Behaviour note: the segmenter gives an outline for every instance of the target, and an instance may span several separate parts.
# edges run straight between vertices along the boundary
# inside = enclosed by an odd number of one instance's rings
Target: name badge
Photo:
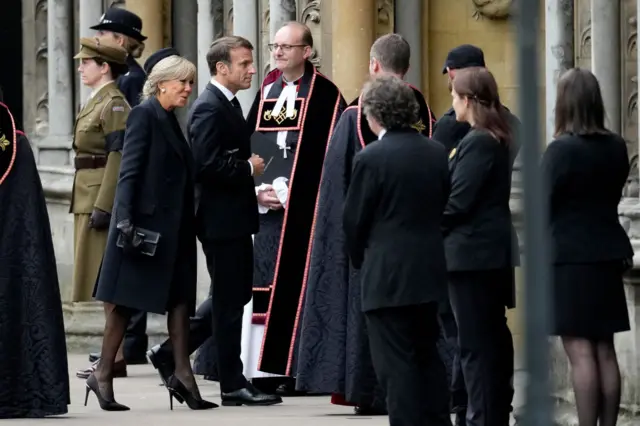
[[[296,98],[294,105],[293,114],[290,118],[287,115],[287,109],[286,104],[282,107],[278,115],[273,114],[273,110],[278,99],[265,99],[261,101],[258,116],[259,121],[256,130],[266,132],[295,131],[300,130],[301,126],[301,118],[304,106],[305,100],[304,98]]]

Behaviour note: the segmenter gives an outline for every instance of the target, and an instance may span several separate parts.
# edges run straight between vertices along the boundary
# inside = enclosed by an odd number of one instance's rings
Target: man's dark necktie
[[[244,115],[240,103],[236,97],[235,97],[231,99],[231,102],[234,107],[239,114],[244,118]]]

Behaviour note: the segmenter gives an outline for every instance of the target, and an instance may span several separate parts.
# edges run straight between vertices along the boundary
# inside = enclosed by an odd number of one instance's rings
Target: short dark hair
[[[565,72],[558,81],[555,109],[555,136],[565,133],[580,135],[603,133],[609,133],[605,127],[605,108],[598,79],[588,70],[580,68],[573,68]]]
[[[492,133],[498,140],[508,146],[513,141],[513,135],[510,123],[510,114],[501,103],[497,83],[493,75],[488,69],[481,67],[470,67],[457,70],[452,81],[452,88],[460,97],[468,99],[469,103],[469,107],[473,113],[476,128],[486,130]]]
[[[283,27],[290,26],[297,27],[302,31],[301,40],[301,44],[307,45],[312,48],[314,43],[312,33],[310,29],[306,24],[296,21],[290,21],[283,25]]]
[[[211,74],[214,77],[217,73],[217,69],[216,67],[218,62],[222,62],[228,65],[231,65],[231,51],[238,48],[245,48],[253,51],[253,46],[249,40],[239,36],[225,36],[215,40],[210,46],[206,56],[207,63]]]
[[[372,46],[370,52],[370,57],[376,59],[380,64],[384,71],[391,72],[404,76],[409,69],[411,52],[409,43],[399,34],[386,34],[377,39]]]
[[[362,102],[363,110],[366,116],[373,119],[383,127],[388,130],[395,129],[408,128],[418,121],[419,117],[419,107],[414,92],[404,81],[397,77],[392,75],[384,75],[373,79],[367,83],[363,89],[362,96]]]
[[[126,74],[129,70],[127,64],[122,64],[110,61],[106,61],[100,57],[96,57],[92,59],[99,65],[108,64],[110,69],[112,79],[115,80],[122,75]]]

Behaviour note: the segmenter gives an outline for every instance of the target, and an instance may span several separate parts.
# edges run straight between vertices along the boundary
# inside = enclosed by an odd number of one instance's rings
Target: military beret
[[[81,48],[79,53],[74,56],[74,59],[92,59],[99,58],[105,61],[121,64],[125,64],[128,54],[126,50],[111,39],[104,37],[95,37],[91,38],[81,38],[80,41]]]
[[[167,47],[169,48],[164,48],[157,51],[152,54],[148,58],[145,62],[143,68],[146,74],[150,74],[153,68],[157,63],[166,58],[172,56],[180,56],[178,50],[172,47]]]

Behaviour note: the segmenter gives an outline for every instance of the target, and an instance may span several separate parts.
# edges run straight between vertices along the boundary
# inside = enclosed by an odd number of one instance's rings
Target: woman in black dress
[[[570,364],[580,426],[605,426],[615,426],[618,415],[621,389],[620,375],[613,339],[614,333],[629,330],[630,325],[623,285],[623,273],[630,264],[633,252],[630,242],[618,219],[618,206],[629,171],[629,162],[625,140],[605,128],[605,113],[599,85],[594,75],[587,70],[576,68],[566,72],[558,82],[555,116],[555,139],[548,147],[543,157],[543,166],[549,185],[550,224],[553,244],[554,278],[553,304],[554,308],[554,323],[553,334],[561,336]]]
[[[449,155],[449,165],[451,176],[451,192],[443,217],[446,260],[449,273],[449,292],[451,305],[458,327],[458,339],[462,369],[468,395],[466,420],[468,426],[508,426],[513,394],[511,383],[513,372],[513,340],[505,317],[506,309],[514,307],[514,267],[518,264],[513,252],[517,250],[509,207],[512,167],[516,152],[512,134],[513,117],[501,104],[495,79],[487,69],[474,67],[458,70],[452,82],[452,102],[457,120],[469,123],[472,128]]]
[[[172,405],[173,397],[194,409],[215,408],[215,404],[202,400],[189,362],[188,338],[189,316],[194,311],[196,295],[196,240],[194,224],[194,167],[191,153],[174,113],[175,108],[184,107],[192,90],[196,70],[193,64],[176,54],[172,48],[154,53],[147,61],[150,71],[143,90],[144,101],[132,110],[127,121],[121,167],[106,250],[94,297],[105,303],[106,321],[100,361],[95,371],[87,380],[87,397],[90,390],[95,393],[103,410],[112,411],[128,410],[129,408],[115,401],[113,393],[113,369],[114,359],[133,309],[161,314],[168,312],[168,329],[173,345],[175,372],[166,383]]]

